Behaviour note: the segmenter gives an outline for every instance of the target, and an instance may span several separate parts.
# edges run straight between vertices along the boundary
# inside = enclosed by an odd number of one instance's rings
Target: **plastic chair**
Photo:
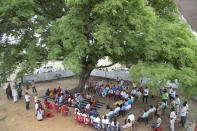
[[[93,126],[93,119],[89,117],[89,125]]]
[[[78,123],[80,124],[80,118],[78,114],[75,114],[75,118]]]
[[[86,123],[86,116],[85,118],[82,114],[81,119],[82,117],[82,124],[83,122],[85,127]]]
[[[52,104],[49,104],[49,109],[52,110],[53,108]]]
[[[63,105],[65,106],[62,106],[62,115],[67,116],[65,115],[69,115],[68,114],[67,106]]]
[[[57,115],[59,111],[59,110],[57,105],[55,104],[54,103],[54,108],[55,108]]]
[[[45,109],[44,110],[44,117],[46,118],[48,114],[47,113]]]
[[[159,127],[154,127],[154,131],[158,130],[161,131],[162,122],[161,122]]]

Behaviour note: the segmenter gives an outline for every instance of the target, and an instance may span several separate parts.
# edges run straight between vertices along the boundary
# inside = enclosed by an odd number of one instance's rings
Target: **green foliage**
[[[155,30],[156,34],[153,42],[148,44],[144,49],[145,60],[140,62],[137,64],[132,66],[130,72],[133,79],[139,81],[144,77],[150,78],[146,84],[155,88],[154,91],[157,89],[159,82],[157,81],[162,80],[161,86],[164,86],[166,84],[166,80],[173,80],[178,79],[181,88],[181,92],[184,93],[187,98],[192,97],[190,96],[196,95],[196,89],[197,91],[196,85],[197,81],[196,76],[197,76],[196,67],[197,59],[196,55],[197,51],[197,41],[187,24],[179,18],[179,13],[178,15],[177,9],[171,0],[164,1],[164,0],[153,1],[155,0],[149,0],[149,4],[155,9],[157,17],[157,22],[155,26]]]
[[[158,85],[158,80],[162,80],[160,84],[163,85],[167,79],[174,79],[178,78],[181,84],[182,89],[190,96],[196,88],[193,87],[196,85],[196,69],[197,43],[195,38],[192,34],[186,23],[180,20],[177,9],[171,0],[66,0],[8,0],[0,0],[0,71],[4,74],[2,78],[5,79],[19,68],[18,77],[22,76],[27,73],[31,73],[35,68],[40,66],[42,62],[46,62],[49,60],[63,60],[64,66],[79,74],[85,74],[86,79],[80,79],[85,81],[89,75],[88,74],[96,67],[98,60],[108,56],[112,62],[128,63],[133,65],[131,70],[132,78],[138,80],[145,76],[152,80],[146,83],[153,87]]]

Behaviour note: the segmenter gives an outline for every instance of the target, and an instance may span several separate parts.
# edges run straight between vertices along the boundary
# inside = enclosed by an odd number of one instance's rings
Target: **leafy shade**
[[[131,75],[132,76],[130,77],[139,83],[143,78],[147,78],[147,81],[145,83],[146,86],[152,87],[152,93],[156,93],[157,89],[161,86],[161,87],[166,85],[167,80],[173,76],[174,76],[175,72],[172,65],[160,63],[153,62],[149,62],[143,63],[145,62],[139,62],[137,65],[133,65],[130,70]]]
[[[150,78],[147,84],[153,87],[155,92],[156,91],[159,83],[157,82],[160,80],[163,82],[159,84],[165,85],[166,80],[173,80],[178,79],[181,88],[181,92],[188,98],[196,94],[197,72],[197,41],[191,30],[185,22],[180,18],[176,8],[173,3],[167,0],[168,6],[162,1],[155,1],[149,0],[149,4],[155,9],[157,18],[157,22],[155,26],[156,37],[153,42],[144,47],[144,52],[146,59],[143,61],[141,61],[135,65],[133,65],[130,71],[131,75],[134,80],[139,81],[144,77]]]

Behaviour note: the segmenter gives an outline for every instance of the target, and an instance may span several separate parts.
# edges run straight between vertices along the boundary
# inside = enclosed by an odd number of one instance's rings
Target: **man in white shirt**
[[[150,114],[156,111],[156,108],[154,106],[150,105],[150,109],[146,112],[148,112],[148,114]]]
[[[176,114],[174,108],[171,109],[170,118],[170,127],[171,131],[174,131],[174,125],[176,118]]]
[[[149,90],[147,86],[146,89],[145,88],[143,98],[143,102],[144,104],[144,99],[146,99],[146,103],[147,105],[147,101],[149,92]]]
[[[178,95],[176,95],[175,103],[176,111],[176,115],[178,115],[180,106],[180,100]]]
[[[110,123],[109,118],[108,120],[106,114],[102,120],[102,125],[103,129],[105,129],[109,127]]]
[[[101,129],[101,122],[100,124],[101,121],[99,117],[98,116],[93,120],[94,122],[94,127],[99,130]]]
[[[25,98],[26,102],[26,110],[29,110],[30,97],[30,95],[26,92]]]
[[[130,119],[131,122],[135,120],[135,118],[134,114],[131,113],[133,112],[130,112],[128,117],[127,120]]]
[[[143,116],[139,116],[137,120],[138,122],[142,121],[149,116],[149,115],[146,109],[145,109],[143,114],[141,115]]]
[[[116,114],[119,114],[120,108],[118,104],[117,106],[114,110],[115,115]]]
[[[179,115],[181,115],[181,119],[180,123],[182,126],[183,128],[184,126],[184,125],[186,122],[187,110],[186,103],[183,103],[183,106],[181,110],[181,114]]]

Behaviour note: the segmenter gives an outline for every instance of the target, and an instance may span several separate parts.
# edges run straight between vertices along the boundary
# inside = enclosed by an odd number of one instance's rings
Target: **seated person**
[[[93,96],[90,101],[91,101],[92,104],[95,105],[96,101],[94,96]]]
[[[98,113],[96,109],[91,109],[90,114],[90,115],[95,117],[96,115],[97,117]]]
[[[79,102],[78,101],[76,105],[77,107],[77,108],[81,109],[81,103]]]
[[[102,125],[103,129],[108,128],[109,128],[110,124],[110,122],[106,115],[105,115],[103,119],[102,120]],[[108,126],[105,126],[106,125]]]
[[[110,112],[107,114],[106,115],[108,119],[110,119],[112,115],[113,117],[114,113],[114,112],[112,108],[110,108]]]
[[[127,99],[129,96],[125,91],[121,91],[121,93],[120,94],[123,99]]]
[[[150,114],[156,111],[156,108],[154,106],[150,105],[150,107],[148,111],[147,110],[148,114]]]
[[[71,102],[71,106],[74,107],[75,107],[76,101],[75,103],[75,99],[72,99]]]
[[[62,94],[59,99],[59,103],[62,104],[64,99],[64,98],[63,94]]]
[[[99,131],[101,128],[101,122],[100,124],[101,121],[98,115],[94,118],[93,123],[94,121],[94,128],[98,129]]]
[[[135,96],[137,92],[135,88],[133,88],[131,92],[131,94]]]
[[[45,93],[46,96],[49,96],[50,94],[50,92],[48,88]]]
[[[110,88],[104,88],[101,94],[102,94],[103,98],[104,97],[108,94],[108,89]]]
[[[114,131],[119,131],[120,124],[119,123],[116,119],[115,117],[111,123],[111,130]]]
[[[90,100],[91,98],[91,97],[90,93],[87,93],[86,98],[86,99]]]
[[[45,105],[49,108],[49,104],[50,104],[47,99],[45,99],[44,104]]]
[[[121,114],[123,118],[124,117],[126,112],[126,107],[128,106],[123,105],[122,107],[121,105],[120,116]]]
[[[121,109],[119,105],[117,103],[115,110],[114,108],[114,113],[117,114],[119,114],[120,109]]]
[[[109,95],[113,95],[114,93],[114,92],[110,87],[108,94],[109,92]]]
[[[126,86],[125,88],[124,84],[122,84],[121,87],[122,90],[126,90]]]
[[[59,87],[58,86],[57,92],[61,92],[61,88]]]
[[[128,122],[129,118],[131,122],[135,121],[135,117],[133,113],[132,115],[132,112],[130,112],[128,117],[127,120]]]
[[[85,112],[90,111],[90,105],[91,107],[90,103],[88,103],[85,108]]]
[[[86,114],[84,110],[81,116],[85,117],[84,118],[85,124],[88,124],[89,123],[89,119],[87,114]]]
[[[161,116],[157,114],[157,123],[152,123],[151,128],[160,127],[160,125],[162,121],[160,117]]]
[[[145,108],[143,115],[142,113],[142,116],[139,116],[137,120],[138,122],[142,121],[149,116],[149,114]]]
[[[120,90],[118,88],[115,92],[114,90],[115,94],[115,98],[113,99],[119,99],[120,97]]]
[[[53,99],[55,98],[54,92],[52,91],[50,91],[50,98]]]
[[[132,123],[129,118],[126,124],[125,122],[125,125],[124,125],[121,127],[125,130],[123,131],[127,131],[128,128],[132,126]]]
[[[117,86],[115,84],[112,89],[114,92],[117,90]]]
[[[56,96],[57,92],[57,91],[55,87],[53,91]]]

